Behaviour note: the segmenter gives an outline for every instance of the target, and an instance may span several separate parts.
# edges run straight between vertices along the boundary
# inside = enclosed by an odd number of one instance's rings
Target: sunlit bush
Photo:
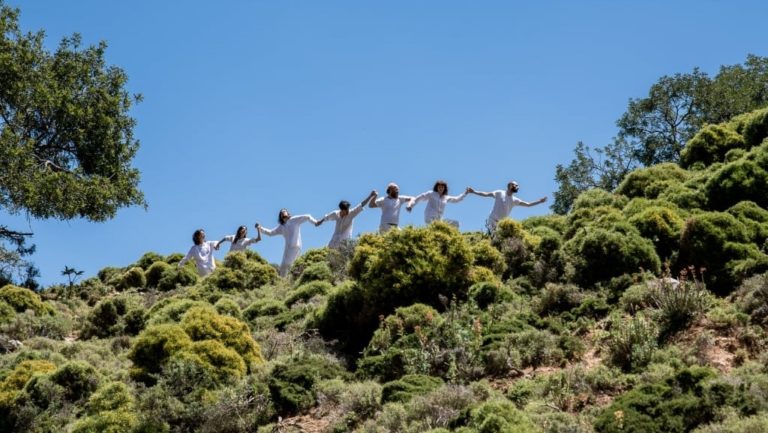
[[[643,316],[636,316],[629,318],[620,318],[614,322],[607,340],[607,346],[611,363],[625,371],[636,371],[645,366],[649,363],[653,354],[657,347],[658,328],[654,323]]]
[[[288,307],[300,301],[307,301],[315,296],[321,295],[325,295],[333,289],[333,285],[327,281],[321,280],[314,280],[303,284],[290,292],[285,302]]]
[[[147,268],[145,272],[146,282],[146,286],[152,288],[157,287],[164,274],[167,272],[171,273],[173,266],[163,261],[156,261]]]
[[[747,147],[746,143],[743,136],[727,126],[720,124],[706,125],[693,137],[687,142],[685,147],[681,153],[681,164],[686,168],[698,163],[708,166],[715,162],[721,162],[725,161],[725,156],[731,149],[743,149]]]
[[[51,306],[41,301],[40,296],[31,290],[11,285],[6,285],[0,289],[0,300],[12,307],[17,312],[23,312],[31,309],[36,315],[53,314],[54,310]]]
[[[385,383],[382,390],[382,403],[393,402],[408,403],[414,396],[426,394],[442,386],[444,382],[440,378],[418,374],[406,375],[397,380]]]
[[[657,197],[671,186],[684,183],[689,177],[688,173],[678,165],[673,163],[664,163],[649,167],[637,169],[629,173],[617,188],[616,192],[630,198],[641,197],[652,199]]]
[[[684,223],[684,219],[673,210],[665,207],[656,206],[649,207],[629,218],[629,222],[635,226],[643,237],[652,241],[659,256],[665,258],[670,257],[673,252],[677,250],[680,236]]]
[[[232,317],[220,315],[209,307],[194,307],[186,312],[180,324],[182,328],[193,341],[217,340],[240,355],[248,367],[255,364],[259,364],[264,361],[258,344],[253,340],[248,327],[245,323]]]

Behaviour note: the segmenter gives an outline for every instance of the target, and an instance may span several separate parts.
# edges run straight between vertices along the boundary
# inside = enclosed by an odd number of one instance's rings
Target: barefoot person
[[[215,241],[205,241],[205,233],[203,229],[199,229],[194,232],[192,237],[194,245],[190,249],[185,257],[178,263],[178,267],[182,267],[189,260],[194,259],[199,275],[203,277],[213,272],[216,266],[213,255],[213,251],[218,249],[218,243]]]
[[[257,238],[247,238],[247,227],[243,225],[238,228],[235,235],[229,235],[224,237],[217,243],[216,248],[217,249],[225,242],[231,242],[229,252],[239,251],[243,251],[247,249],[247,247],[260,241],[261,241],[261,232],[258,228],[259,224],[255,224],[257,232]]]
[[[362,212],[364,208],[371,200],[375,200],[378,193],[374,190],[358,205],[351,209],[349,201],[341,201],[339,204],[339,210],[333,211],[329,213],[316,223],[316,227],[327,221],[336,221],[333,235],[328,245],[329,248],[339,248],[343,242],[351,239],[353,227],[353,219]]]
[[[470,187],[466,191],[484,197],[493,197],[495,200],[493,208],[487,220],[487,226],[490,230],[494,230],[497,224],[501,219],[509,216],[511,211],[514,206],[519,206],[530,207],[546,202],[546,196],[532,202],[526,202],[513,195],[519,191],[519,184],[515,181],[510,181],[507,186],[507,190],[498,190],[490,192],[484,192],[476,191]]]
[[[287,209],[281,209],[278,217],[279,225],[271,230],[258,225],[258,228],[261,232],[269,236],[283,235],[285,240],[285,247],[284,252],[279,270],[279,275],[285,278],[291,265],[300,254],[302,245],[300,229],[301,224],[308,221],[317,225],[317,221],[310,215],[305,215],[291,216]]]
[[[374,200],[369,203],[369,208],[381,208],[382,213],[380,222],[379,231],[382,234],[394,228],[398,228],[399,222],[400,210],[403,204],[407,204],[414,197],[406,196],[400,196],[398,184],[393,183],[389,183],[386,190],[387,196]]]
[[[407,210],[410,210],[417,204],[422,201],[428,201],[424,213],[424,219],[426,224],[436,221],[442,220],[446,203],[457,203],[463,200],[467,194],[468,190],[457,196],[448,196],[448,186],[446,182],[442,180],[438,180],[433,186],[433,190],[425,192],[417,196],[407,204]]]

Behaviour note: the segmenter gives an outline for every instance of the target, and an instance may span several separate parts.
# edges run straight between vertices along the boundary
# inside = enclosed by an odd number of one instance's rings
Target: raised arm
[[[360,204],[361,207],[365,207],[366,205],[375,201],[377,196],[377,191],[373,190]]]
[[[493,197],[493,192],[487,192],[477,191],[470,187],[467,188],[467,193],[471,193],[482,197]]]
[[[255,226],[257,232],[257,236],[258,237],[249,239],[245,244],[246,246],[249,245],[254,244],[262,240],[261,232],[259,229],[260,224],[256,223]]]
[[[303,223],[308,221],[315,225],[317,225],[318,221],[313,216],[309,214],[304,214],[306,215],[300,215],[292,217],[291,219],[297,219],[299,223]]]

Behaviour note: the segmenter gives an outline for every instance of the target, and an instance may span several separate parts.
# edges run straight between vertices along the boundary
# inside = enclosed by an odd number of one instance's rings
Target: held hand
[[[378,194],[376,190],[372,190],[370,194],[371,197],[376,197]]]
[[[471,187],[467,187],[466,191],[468,192],[466,193],[475,193],[475,190]]]
[[[315,226],[317,227],[321,225],[323,222],[323,220],[321,220],[316,222],[315,221]]]
[[[260,225],[257,221],[254,226],[256,230],[260,230]]]
[[[412,210],[412,207],[408,206],[406,206],[406,210],[409,212],[413,211]]]
[[[215,250],[219,250],[220,246],[220,243],[216,243],[214,246],[214,248]]]
[[[540,199],[540,203],[543,203],[547,201],[547,197],[546,196]]]

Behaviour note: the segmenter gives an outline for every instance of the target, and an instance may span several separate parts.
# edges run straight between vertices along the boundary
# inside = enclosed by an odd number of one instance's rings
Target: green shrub
[[[140,267],[132,267],[121,276],[117,287],[122,290],[133,288],[144,288],[147,282],[144,273],[143,269]]]
[[[323,281],[332,283],[334,279],[333,273],[327,262],[317,262],[306,267],[301,274],[298,281],[298,285],[302,285],[314,281]]]
[[[582,209],[592,209],[600,207],[611,207],[617,209],[621,209],[626,205],[627,199],[625,196],[611,193],[602,189],[595,188],[586,191],[582,193],[577,197],[572,206],[571,211],[572,212]]]
[[[234,350],[228,348],[218,340],[210,340],[196,341],[192,344],[191,352],[198,356],[203,362],[210,375],[215,378],[218,383],[225,383],[231,379],[238,379],[242,377],[246,374],[247,370],[246,364],[241,356]]]
[[[259,317],[270,316],[276,316],[289,310],[284,303],[274,299],[263,299],[254,302],[243,311],[243,318],[250,322]]]
[[[116,411],[105,411],[79,419],[72,428],[71,433],[133,433],[139,424],[139,417],[137,413],[127,410],[120,410]]]
[[[5,302],[0,300],[0,325],[11,322],[16,315],[14,308]]]
[[[91,310],[86,319],[81,335],[83,339],[94,338],[104,338],[126,334],[130,335],[134,335],[143,329],[145,319],[141,306],[138,301],[129,296],[117,296],[102,300]]]
[[[560,234],[565,233],[567,221],[565,216],[554,214],[549,214],[551,215],[535,216],[526,218],[522,222],[524,228],[529,231],[533,231],[535,228],[544,227],[551,229]]]
[[[322,356],[306,354],[298,357],[294,357],[275,364],[268,379],[269,389],[278,414],[284,416],[294,414],[313,406],[316,402],[313,387],[322,380],[338,378],[346,378],[348,375],[340,364]]]
[[[703,382],[715,375],[711,369],[700,367],[692,367],[681,370],[666,380],[642,385],[616,398],[613,403],[602,411],[595,421],[595,430],[600,433],[681,433],[690,431],[697,426],[712,420],[715,414],[713,401],[702,395]]]
[[[348,353],[354,353],[364,347],[378,324],[378,316],[390,314],[398,307],[419,302],[438,307],[443,306],[440,297],[466,299],[467,291],[472,281],[471,273],[473,258],[469,244],[456,228],[444,223],[436,223],[424,228],[407,228],[401,231],[390,231],[384,236],[369,234],[361,236],[350,264],[350,275],[357,280],[357,284],[341,286],[329,295],[326,308],[319,313],[317,326],[324,337],[340,339]]]
[[[648,364],[657,346],[657,330],[653,323],[642,316],[622,319],[611,328],[607,343],[611,363],[625,371],[636,371]]]
[[[197,272],[193,269],[186,266],[179,268],[173,267],[164,270],[157,284],[157,289],[163,291],[168,291],[176,289],[178,287],[186,287],[194,285],[199,279]]]
[[[426,394],[442,386],[444,382],[439,378],[426,375],[416,374],[406,375],[395,381],[388,382],[383,385],[381,398],[382,403],[395,402],[406,403],[411,400],[414,396]]]
[[[473,429],[479,433],[532,433],[541,432],[541,429],[533,423],[525,413],[517,409],[511,402],[503,400],[492,400],[483,403],[470,411],[467,426]]]
[[[218,313],[224,315],[233,317],[237,319],[242,319],[242,313],[240,308],[237,302],[230,298],[221,298],[214,305],[214,307]]]
[[[542,291],[540,296],[534,307],[534,311],[541,316],[552,315],[556,315],[563,312],[567,312],[576,307],[580,304],[584,297],[580,289],[576,286],[565,284],[548,283]]]
[[[758,146],[768,135],[768,109],[760,109],[737,116],[730,121],[728,124],[744,137],[746,145],[750,147]]]
[[[474,265],[487,268],[499,275],[503,274],[507,267],[505,261],[504,257],[500,251],[496,249],[488,239],[481,239],[471,244],[471,248],[474,256]]]
[[[680,236],[684,223],[684,219],[673,210],[665,207],[655,206],[649,207],[629,218],[629,222],[637,228],[643,237],[652,241],[659,256],[666,258],[670,257],[678,248]]]
[[[166,272],[172,272],[173,266],[163,261],[156,261],[149,266],[145,271],[146,283],[146,287],[154,288],[158,286],[161,279]]]
[[[499,283],[491,281],[484,281],[472,285],[469,290],[469,298],[477,304],[479,308],[486,309],[489,305],[503,301],[510,297],[511,293]]]
[[[219,315],[212,309],[204,307],[194,307],[186,312],[181,322],[181,327],[193,341],[212,340],[217,340],[240,355],[250,369],[251,364],[259,364],[264,362],[259,345],[253,340],[248,327],[245,323],[232,317]]]
[[[756,244],[761,245],[768,237],[768,210],[759,207],[756,203],[749,201],[742,201],[731,207],[726,212],[734,216],[739,221],[744,224],[747,229],[749,238]]]
[[[724,210],[742,201],[752,201],[763,207],[768,207],[768,198],[765,193],[768,188],[768,171],[761,167],[755,162],[747,160],[739,160],[734,162],[726,164],[712,175],[706,183],[705,189],[708,207],[714,210]]]
[[[273,267],[266,263],[257,255],[250,255],[246,252],[234,252],[227,255],[222,266],[218,268],[208,279],[207,284],[211,285],[223,290],[232,290],[236,291],[253,290],[260,288],[267,284],[273,283],[277,278],[277,272]]]
[[[746,226],[728,213],[714,212],[706,212],[689,217],[682,231],[678,261],[678,268],[684,269],[691,265],[696,269],[706,269],[705,280],[709,289],[719,294],[726,294],[732,291],[742,278],[732,271],[739,261],[761,258],[761,253],[753,246],[749,247],[749,235]]]
[[[314,280],[309,282],[304,283],[289,293],[288,297],[285,302],[286,305],[290,306],[300,301],[304,301],[305,302],[315,296],[321,295],[325,295],[332,291],[333,285],[327,281],[323,280]]]
[[[100,412],[124,409],[131,409],[135,401],[128,386],[124,383],[120,382],[110,382],[98,389],[90,397],[87,404],[87,411],[91,414],[96,414]]]
[[[763,433],[768,431],[768,413],[762,413],[746,417],[736,416],[731,416],[720,422],[710,424],[696,428],[692,433]]]
[[[676,184],[682,184],[687,180],[689,176],[687,172],[676,164],[672,163],[663,163],[654,166],[637,169],[631,172],[626,176],[618,187],[616,192],[630,198],[639,197],[643,197],[651,199],[656,198],[670,186]],[[623,208],[624,205],[615,207]]]
[[[183,315],[190,309],[194,307],[201,307],[210,306],[206,302],[193,300],[185,298],[167,298],[154,304],[148,312],[148,324],[151,325],[180,322]]]
[[[651,290],[647,283],[641,283],[639,284],[634,284],[622,293],[618,303],[626,313],[633,314],[639,311],[647,308],[652,305]]]
[[[327,264],[331,250],[326,247],[318,248],[310,249],[303,253],[292,265],[289,271],[291,277],[295,279],[299,278],[306,268],[319,263],[325,263]]]
[[[42,302],[38,294],[29,289],[19,287],[12,285],[6,285],[0,289],[0,300],[12,307],[15,311],[20,313],[31,309],[37,315],[53,314],[54,310],[51,306]]]
[[[725,156],[730,150],[737,149],[743,149],[747,146],[743,136],[727,126],[715,124],[716,125],[706,125],[700,129],[698,133],[687,142],[685,147],[681,153],[681,164],[685,167],[689,167],[697,163],[702,163],[705,167],[717,162],[721,162],[725,161]]]
[[[93,366],[81,361],[71,361],[60,367],[50,375],[50,381],[64,388],[67,400],[74,402],[88,397],[98,388],[101,379],[100,375]]]
[[[56,365],[49,361],[45,360],[23,360],[1,380],[0,381],[0,413],[12,408],[16,397],[26,384],[33,376],[50,373],[56,370]],[[3,421],[0,421],[1,426]]]
[[[139,267],[145,271],[149,269],[154,263],[159,262],[164,262],[164,257],[154,252],[147,252],[136,262],[135,266]]]
[[[685,328],[707,309],[710,303],[709,295],[701,281],[697,280],[695,274],[681,279],[678,285],[661,280],[651,288],[650,297],[653,304],[658,310],[658,315],[660,327],[660,335],[662,340]]]
[[[193,342],[180,326],[167,324],[151,326],[145,330],[136,338],[127,357],[134,363],[130,374],[137,380],[149,383],[154,383],[151,375],[160,373],[165,362],[173,355],[181,351],[188,350]]]
[[[575,274],[575,281],[585,286],[591,286],[599,282],[608,280],[619,275],[637,273],[642,269],[657,273],[660,271],[661,263],[652,243],[632,230],[618,231],[595,227],[589,227],[579,232],[563,246],[570,255]]]
[[[97,273],[98,278],[105,284],[109,284],[123,273],[123,269],[114,267],[106,267],[102,269]]]
[[[763,326],[768,325],[768,274],[760,274],[752,277],[744,281],[734,295],[733,301],[739,309],[750,316],[751,322]]]

